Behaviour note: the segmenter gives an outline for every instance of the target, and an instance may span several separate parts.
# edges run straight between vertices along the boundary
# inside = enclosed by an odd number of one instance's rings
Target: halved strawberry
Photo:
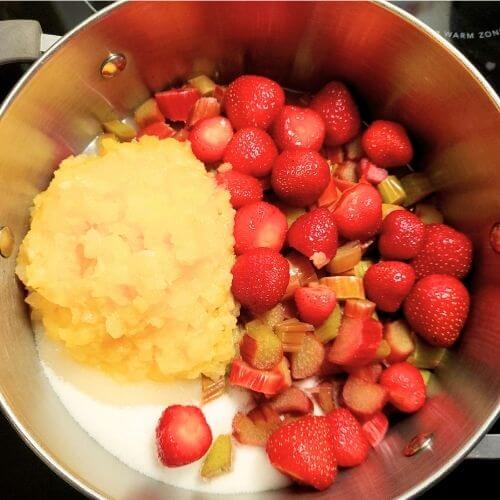
[[[383,371],[383,367],[380,363],[376,363],[360,367],[347,368],[348,373],[354,377],[359,378],[365,381],[374,383],[378,382],[379,379]]]
[[[302,345],[299,351],[291,354],[291,374],[294,379],[303,379],[318,374],[325,355],[325,349],[321,341],[316,338],[314,334],[306,334]]]
[[[174,121],[187,122],[195,104],[201,96],[200,92],[196,89],[192,87],[182,87],[184,88],[173,89],[156,93],[155,98],[159,108],[163,115],[169,120]]]
[[[425,383],[419,370],[411,364],[404,362],[400,362],[392,365],[383,372],[380,380],[380,384],[387,389],[390,402],[398,409],[403,412],[410,413],[416,412],[424,405],[426,397],[426,390]]]
[[[198,121],[189,134],[189,138],[194,155],[201,161],[208,163],[212,163],[221,160],[227,147],[233,136],[233,131],[230,123],[228,119],[220,116],[206,118]]]
[[[377,383],[369,382],[353,376],[349,376],[343,388],[343,399],[347,407],[357,415],[363,417],[368,417],[380,411],[387,401],[387,390]]]
[[[138,139],[144,135],[155,136],[161,139],[172,137],[177,133],[174,129],[164,122],[156,122],[147,125],[142,128],[138,131],[137,137]]]
[[[321,325],[329,316],[335,307],[336,303],[335,293],[332,290],[325,286],[318,285],[313,287],[304,287],[298,288],[295,292],[294,297],[298,312],[301,320],[317,327]]]
[[[285,380],[283,374],[278,370],[266,371],[257,369],[250,366],[241,359],[236,358],[232,361],[229,378],[230,384],[240,386],[258,392],[271,395],[276,394],[282,390],[285,385]]]
[[[312,149],[317,151],[321,148],[325,135],[325,125],[320,115],[315,111],[309,108],[305,108],[286,104],[273,122],[273,128],[272,135],[278,147],[282,150],[300,148],[300,147]]]
[[[369,184],[356,184],[355,186],[344,191],[333,212],[333,216],[337,226],[340,235],[349,240],[359,240],[364,241],[369,239],[377,233],[382,223],[382,200],[378,190]]]
[[[288,413],[297,414],[304,414],[311,413],[313,409],[313,404],[310,398],[300,389],[292,386],[274,397],[269,403],[274,410],[280,414]]]
[[[371,318],[365,319],[345,317],[344,315],[338,335],[333,342],[328,352],[327,357],[330,362],[345,366],[360,366],[369,363],[375,359],[376,353],[382,339],[382,326],[380,322]]]
[[[197,100],[192,110],[188,123],[188,127],[192,127],[201,120],[218,116],[221,114],[221,107],[219,101],[214,97],[202,97]]]
[[[208,450],[212,442],[212,433],[201,410],[195,406],[188,406],[174,405],[166,408],[163,412],[158,422],[156,429],[156,441],[158,456],[162,464],[168,467],[176,467],[185,465],[193,462],[201,458]]]
[[[363,421],[361,425],[364,433],[368,441],[372,447],[376,447],[384,438],[386,434],[389,427],[389,422],[385,414],[381,412],[378,412],[373,415],[367,419]]]
[[[365,461],[368,455],[369,449],[369,443],[364,433],[360,424],[351,412],[345,408],[337,408],[327,415],[332,427],[332,440],[337,464],[342,467],[351,467],[359,465]]]
[[[275,206],[269,203],[262,201],[258,201],[241,207],[236,213],[234,221],[235,253],[241,254],[257,248],[264,247],[280,251],[284,243],[286,236],[288,227],[285,215]]]
[[[293,223],[288,232],[288,242],[291,247],[297,250],[310,259],[317,268],[324,267],[334,256],[336,252],[338,243],[337,234],[337,228],[331,213],[326,208],[318,208],[301,216]]]
[[[229,192],[231,197],[230,199],[232,207],[236,209],[254,202],[262,201],[263,195],[263,190],[259,180],[255,178],[232,169],[226,171],[218,172],[216,176],[216,180],[218,184],[226,188]]]
[[[334,481],[337,471],[336,459],[332,439],[332,428],[327,418],[323,417],[307,415],[284,425],[277,430],[269,437],[266,448],[269,459],[273,466],[296,481],[308,484],[319,490],[323,490],[329,487]]]
[[[412,354],[415,349],[415,345],[413,341],[411,331],[407,323],[403,320],[397,320],[395,321],[387,322],[384,326],[384,337],[391,349],[389,356],[386,357],[386,361],[391,364],[404,361]]]

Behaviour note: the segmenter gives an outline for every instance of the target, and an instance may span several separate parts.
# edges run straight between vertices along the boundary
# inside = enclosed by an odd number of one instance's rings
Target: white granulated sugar
[[[203,480],[199,473],[203,459],[185,467],[168,468],[161,465],[156,456],[155,429],[162,411],[171,404],[200,404],[200,386],[198,381],[167,383],[148,383],[120,384],[95,369],[81,365],[70,359],[61,347],[45,337],[42,331],[37,331],[36,340],[43,369],[53,389],[70,414],[88,434],[96,440],[102,447],[132,468],[152,478],[180,488],[213,493],[231,493],[256,492],[279,488],[289,485],[290,481],[271,466],[264,449],[260,447],[242,445],[233,441],[233,464],[231,472],[208,480]],[[251,405],[251,398],[245,391],[231,388],[222,396],[206,405],[202,409],[214,436],[231,433],[233,415],[240,409],[247,410]]]

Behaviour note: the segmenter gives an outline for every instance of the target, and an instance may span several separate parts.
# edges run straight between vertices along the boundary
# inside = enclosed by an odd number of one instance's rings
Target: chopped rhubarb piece
[[[423,199],[434,192],[434,189],[429,179],[424,173],[415,172],[407,175],[401,178],[400,182],[406,194],[404,206],[410,206]]]
[[[361,143],[361,136],[358,136],[351,140],[351,141],[344,145],[345,155],[348,160],[360,160],[363,155],[363,151]]]
[[[291,374],[294,379],[303,379],[318,374],[325,355],[325,348],[319,339],[313,334],[306,334],[302,345],[299,351],[291,354]]]
[[[202,96],[205,96],[213,93],[216,87],[216,85],[208,76],[204,75],[199,75],[188,80],[188,83],[199,91]]]
[[[432,372],[429,370],[423,369],[419,369],[420,372],[424,381],[424,383],[426,386],[427,387],[429,383],[430,379],[432,375]]]
[[[302,346],[306,333],[315,331],[313,325],[301,322],[294,318],[290,318],[281,322],[275,326],[275,331],[282,344],[283,351],[288,353],[293,352],[298,352]]]
[[[406,210],[405,208],[399,205],[392,204],[382,203],[382,218],[384,219],[391,213],[395,211],[402,210]]]
[[[344,402],[349,409],[357,415],[361,417],[368,417],[380,411],[387,401],[387,390],[379,384],[367,381],[351,376],[349,376],[344,386],[342,395]]]
[[[372,317],[375,311],[375,303],[365,299],[347,299],[344,306],[344,315],[348,317],[355,318],[366,319]]]
[[[219,103],[223,104],[224,99],[227,88],[227,87],[219,85],[216,85],[216,86],[213,92],[214,97],[219,101]]]
[[[281,361],[276,368],[272,371],[278,373],[283,379],[283,385],[282,389],[292,386],[292,379],[289,360],[284,356]]]
[[[258,446],[265,446],[267,442],[268,434],[265,429],[254,424],[254,422],[246,415],[238,411],[233,419],[232,425],[233,429],[233,435],[237,441],[243,444]]]
[[[323,344],[325,344],[334,339],[337,335],[339,330],[342,317],[342,312],[338,303],[329,316],[317,330],[316,328],[316,336],[320,339]]]
[[[345,368],[338,365],[332,363],[328,361],[327,357],[325,356],[318,375],[319,377],[324,378],[341,374],[345,372]]]
[[[410,326],[403,320],[398,320],[396,321],[389,322],[384,325],[384,337],[391,349],[390,354],[386,357],[386,361],[390,364],[405,361],[415,349],[415,346],[411,334]]]
[[[315,270],[309,259],[300,253],[293,251],[286,256],[289,263],[289,267],[290,279],[288,287],[284,297],[285,299],[293,296],[296,289],[302,286],[306,286],[309,282],[317,281],[317,275]]]
[[[240,344],[240,352],[243,360],[255,368],[262,370],[269,370],[275,367],[282,359],[283,353],[281,342],[268,325],[261,325],[260,327],[247,330],[247,334],[244,335]]]
[[[375,359],[381,361],[379,360],[383,360],[390,355],[391,351],[390,345],[388,343],[385,339],[382,339],[380,344],[376,352],[376,354]]]
[[[284,321],[287,317],[287,307],[283,303],[279,303],[274,307],[260,316],[259,318],[261,322],[267,325],[273,329],[280,323]]]
[[[116,148],[119,143],[118,138],[114,134],[110,133],[103,133],[98,136],[97,141],[97,150],[99,156],[103,156],[110,151]]]
[[[341,193],[347,192],[358,185],[357,183],[346,180],[341,179],[339,178],[335,178],[335,182],[336,186]],[[333,211],[337,206],[337,202],[329,207],[329,210]],[[339,200],[336,201],[341,201],[342,195]]]
[[[232,361],[229,379],[230,384],[240,386],[258,392],[266,394],[275,394],[281,391],[286,384],[285,375],[278,368],[271,371],[259,370],[252,367],[239,358]]]
[[[378,184],[378,189],[381,195],[383,203],[389,204],[402,205],[406,198],[406,194],[404,189],[401,183],[397,177],[393,175],[389,175],[391,176],[386,177],[382,182]]]
[[[158,137],[159,139],[163,139],[172,137],[177,133],[174,129],[164,122],[155,122],[157,123],[152,123],[140,129],[137,135],[137,139],[145,135],[154,136]]]
[[[213,380],[206,376],[202,375],[201,379],[202,391],[201,400],[201,404],[203,405],[215,399],[224,393],[226,384],[226,380],[224,376],[220,377],[217,379]]]
[[[140,105],[134,112],[134,118],[139,128],[143,128],[150,124],[160,122],[164,122],[165,118],[161,112],[154,98],[150,98]]]
[[[287,220],[288,226],[289,227],[302,215],[305,213],[305,209],[298,207],[291,207],[281,204],[279,204],[279,206],[284,214],[285,214]]]
[[[356,276],[328,276],[320,279],[320,284],[327,286],[335,293],[337,300],[354,299],[365,299],[365,296],[363,283],[363,279]]]
[[[201,96],[200,92],[195,87],[185,87],[156,93],[155,96],[156,101],[160,110],[167,119],[176,122],[187,122],[194,106],[197,101]]]
[[[280,414],[304,414],[311,413],[313,409],[313,404],[310,398],[301,390],[292,386],[274,397],[269,403],[276,412]]]
[[[338,164],[343,162],[344,160],[344,152],[341,146],[332,146],[326,148],[326,156],[329,161],[334,164]]]
[[[364,278],[364,276],[366,272],[371,265],[373,265],[373,261],[365,259],[364,259],[354,266],[354,275],[360,278]]]
[[[136,137],[136,130],[130,125],[126,123],[122,122],[118,120],[112,120],[107,122],[103,123],[103,127],[105,131],[113,134],[121,141],[129,141]]]
[[[201,97],[195,103],[189,118],[188,127],[193,127],[197,123],[202,120],[206,118],[212,118],[220,115],[221,109],[220,104],[215,97]]]
[[[320,196],[317,201],[317,207],[329,207],[335,203],[339,199],[341,192],[337,187],[335,179],[331,176],[329,183],[326,188]]]
[[[357,240],[347,243],[337,248],[337,251],[333,259],[327,264],[326,269],[330,274],[339,274],[354,268],[354,266],[360,262],[362,255],[361,243]]]
[[[342,397],[343,382],[338,380],[331,381],[325,381],[318,385],[314,394],[316,401],[324,414],[328,414],[335,409],[341,407]]]
[[[334,177],[339,180],[346,181],[352,183],[358,183],[357,167],[356,163],[348,160],[338,165],[334,172]]]
[[[426,203],[418,203],[415,208],[415,214],[421,219],[424,224],[441,224],[445,221],[443,215],[434,205]]]
[[[269,404],[263,404],[252,409],[247,415],[252,421],[255,425],[266,430],[267,432],[271,432],[281,425],[281,420],[278,411]]]
[[[359,163],[358,169],[358,173],[360,178],[364,179],[368,182],[375,185],[379,184],[387,178],[388,174],[387,170],[382,168],[378,167],[367,159],[363,158]]]
[[[374,383],[378,382],[383,370],[382,364],[378,363],[373,364],[360,367],[350,368],[347,369],[350,375],[354,377],[359,378],[365,381]]]
[[[418,368],[425,369],[434,369],[440,364],[447,352],[446,348],[432,346],[428,344],[422,339],[416,335],[413,335],[412,338],[415,348],[412,354],[408,357],[407,362]]]
[[[200,473],[203,478],[209,478],[231,471],[232,453],[232,449],[231,436],[227,434],[228,435],[219,435],[213,443],[211,448],[205,458]]]
[[[386,434],[389,427],[389,422],[385,414],[381,412],[377,412],[362,423],[362,429],[368,441],[372,447],[376,447],[384,438]]]
[[[370,318],[368,319],[352,318],[344,316],[342,320],[338,335],[329,350],[327,355],[330,362],[344,366],[360,366],[370,363],[375,359],[376,353],[382,339],[382,326],[380,322]]]

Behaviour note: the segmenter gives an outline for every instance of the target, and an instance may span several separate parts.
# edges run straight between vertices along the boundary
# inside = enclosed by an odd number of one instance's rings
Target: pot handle
[[[486,434],[481,440],[469,454],[468,453],[467,459],[500,459],[500,434]]]
[[[59,36],[43,34],[40,24],[34,20],[7,20],[5,21],[0,21],[0,65],[13,62],[32,61],[38,59],[41,53],[45,51],[60,38]]]

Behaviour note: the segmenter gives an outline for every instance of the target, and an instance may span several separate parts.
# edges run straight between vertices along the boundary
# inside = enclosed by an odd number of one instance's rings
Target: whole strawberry
[[[392,212],[384,219],[382,223],[378,245],[380,253],[384,259],[403,260],[411,259],[416,256],[422,247],[425,233],[425,225],[417,216],[410,212],[405,210],[397,210]]]
[[[404,314],[412,329],[432,345],[440,347],[450,347],[458,338],[466,320],[468,313],[470,300],[468,292],[464,285],[455,277],[443,274],[434,274],[425,277],[418,281],[409,294],[404,303]]]
[[[326,418],[328,418],[332,426],[334,453],[337,460],[337,464],[342,467],[351,467],[359,465],[365,461],[368,455],[369,449],[369,444],[359,422],[347,408],[338,408],[329,413]]]
[[[336,297],[334,292],[329,287],[319,285],[312,287],[300,287],[295,290],[294,297],[298,312],[301,320],[317,327],[321,325],[330,315],[336,305]]]
[[[232,270],[233,278],[231,290],[235,298],[242,306],[247,308],[254,313],[258,314],[270,309],[279,303],[285,293],[289,280],[289,263],[280,253],[269,248],[257,248],[242,255],[237,258]]]
[[[395,312],[401,305],[413,286],[415,281],[415,274],[412,267],[408,264],[396,261],[382,261],[369,267],[363,279],[365,291],[368,299],[374,302],[381,311],[388,312]]]
[[[224,105],[226,113],[234,128],[238,130],[245,127],[258,127],[266,130],[272,123],[283,107],[285,100],[285,96],[283,90],[279,84],[272,80],[264,77],[252,75],[243,75],[234,80],[227,88],[224,98]]]
[[[278,152],[273,140],[265,131],[255,127],[248,127],[240,129],[236,132],[229,143],[224,150],[223,161],[231,164],[234,169],[246,174],[257,177],[264,177],[270,173]]]
[[[332,438],[332,427],[327,417],[307,415],[284,425],[272,433],[267,442],[266,451],[270,461],[273,466],[296,481],[310,485],[319,490],[323,490],[329,487],[334,481],[337,471],[337,463],[335,455],[335,449]]]
[[[271,182],[273,189],[278,197],[286,203],[295,207],[303,207],[313,204],[325,190],[329,183],[330,179],[330,171],[326,160],[316,151],[309,149],[299,148],[282,152],[276,159],[272,169]]]
[[[351,240],[360,240],[364,241],[375,235],[378,231],[382,222],[382,200],[378,190],[369,184],[360,183],[344,191],[333,212],[333,216],[338,228],[339,234],[346,239]]]
[[[240,208],[245,205],[262,200],[263,196],[263,189],[261,184],[258,179],[232,169],[227,171],[217,173],[216,178],[217,183],[229,191],[231,205],[236,209]]]
[[[410,162],[413,156],[413,147],[404,128],[400,125],[394,122],[382,120],[377,120],[372,123],[362,135],[362,146],[367,155],[370,160],[380,167],[387,168],[402,166]]]
[[[360,115],[357,106],[348,89],[342,82],[332,81],[325,86],[316,94],[311,102],[310,107],[320,114],[325,123],[326,129],[325,144],[332,146],[337,146],[346,143],[355,137],[359,132],[361,125]]]
[[[425,276],[437,273],[442,274],[448,274],[456,277],[460,279],[467,275],[471,268],[473,247],[469,238],[464,234],[444,224],[430,224],[425,227],[425,234],[421,250],[411,262],[416,274],[417,278],[421,278]]]
[[[325,266],[334,256],[337,250],[338,240],[336,224],[330,211],[325,208],[317,208],[300,216],[290,227],[288,233],[288,242],[290,246],[310,259],[317,268]]]

